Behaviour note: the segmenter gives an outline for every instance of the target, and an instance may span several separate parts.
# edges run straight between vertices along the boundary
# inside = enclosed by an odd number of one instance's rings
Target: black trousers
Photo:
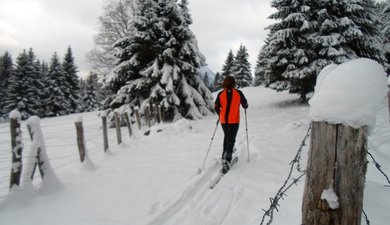
[[[232,159],[232,155],[236,137],[239,128],[239,124],[221,124],[223,129],[224,134],[223,151],[222,155],[222,159],[225,159],[230,163]]]

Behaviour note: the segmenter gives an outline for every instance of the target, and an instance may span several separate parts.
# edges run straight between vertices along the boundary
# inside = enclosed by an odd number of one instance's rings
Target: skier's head
[[[234,88],[235,86],[235,81],[234,77],[233,77],[229,75],[227,75],[224,79],[222,85],[223,88]]]

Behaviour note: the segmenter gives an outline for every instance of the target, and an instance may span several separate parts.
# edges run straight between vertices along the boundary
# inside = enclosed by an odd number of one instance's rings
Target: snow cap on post
[[[12,110],[9,115],[9,118],[12,119],[20,120],[21,119],[21,115],[19,111],[15,110]]]
[[[333,64],[326,67],[322,70],[318,77],[314,95],[309,102],[310,106],[310,116],[313,121],[324,121],[335,124],[342,124],[350,126],[356,129],[366,125],[373,127],[375,123],[375,117],[378,110],[382,105],[387,93],[387,81],[386,74],[382,66],[378,63],[370,59],[360,58],[348,61],[337,66]]]
[[[80,115],[76,117],[75,123],[82,123],[83,121],[82,115]]]
[[[40,126],[40,118],[37,116],[34,116],[30,117],[27,121],[27,125],[30,125],[32,127]]]

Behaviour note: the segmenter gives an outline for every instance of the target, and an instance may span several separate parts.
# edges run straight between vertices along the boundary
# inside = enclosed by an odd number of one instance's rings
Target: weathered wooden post
[[[139,107],[135,107],[134,112],[135,110],[136,119],[139,130],[141,129],[141,122],[140,118]]]
[[[328,225],[360,225],[363,202],[363,198],[366,168],[367,142],[367,127],[363,127],[356,129],[340,124],[331,124],[324,122],[313,122],[312,126],[308,164],[306,181],[303,200],[303,218],[302,224],[307,225],[315,224]],[[333,193],[334,204],[329,202],[328,192]]]
[[[130,117],[128,112],[125,112],[124,116],[125,116],[126,123],[128,128],[130,138],[132,136],[132,132],[131,125]]]
[[[37,151],[33,153],[30,158],[36,157],[35,158],[32,169],[30,172],[30,179],[33,180],[35,173],[36,167],[38,166],[40,174],[43,179],[44,175],[44,172],[41,167],[42,164],[44,163],[40,156],[41,156],[41,148],[39,145],[35,150]],[[33,142],[37,140],[34,140],[34,134],[32,126],[29,124],[27,124],[28,132],[29,132],[30,140]],[[39,140],[38,141],[39,143]]]
[[[147,124],[150,129],[151,126],[151,118],[150,113],[151,115],[150,110],[150,106],[148,106],[150,105],[146,106],[145,111],[145,115]]]
[[[47,154],[43,136],[42,131],[40,125],[40,119],[36,116],[31,116],[27,121],[27,125],[30,135],[32,141],[31,146],[31,150],[30,155],[26,164],[25,172],[23,176],[23,180],[29,183],[31,183],[33,179],[36,166],[38,165],[42,180],[50,180],[47,182],[43,182],[41,188],[46,189],[45,190],[50,192],[62,186],[61,183],[54,172],[53,168],[51,167],[49,159]],[[30,176],[30,182],[27,176]]]
[[[84,162],[86,155],[85,141],[82,120],[81,115],[75,123],[76,130],[77,136],[77,142],[79,151],[80,161],[83,162]]]
[[[120,122],[119,114],[118,112],[114,112],[114,117],[116,129],[117,139],[118,145],[122,143],[121,127]]]
[[[160,123],[159,112],[159,107],[154,104],[153,105],[153,111],[155,119],[155,123]]]
[[[333,64],[324,68],[317,78],[317,85],[313,96],[310,101],[310,116],[313,122],[311,131],[310,148],[308,158],[307,173],[304,191],[302,213],[302,225],[360,225],[361,221],[365,180],[367,165],[367,140],[368,130],[375,126],[375,116],[385,103],[387,89],[386,85],[387,77],[382,65],[370,59],[355,59],[338,65]]]
[[[166,117],[165,119],[166,115],[166,112],[163,105],[162,107],[161,105],[161,120],[164,121],[165,121]]]
[[[102,120],[103,139],[104,147],[104,152],[108,152],[107,151],[109,148],[108,138],[107,129],[107,117],[106,112],[102,112],[101,116]]]
[[[158,105],[158,122],[160,123],[162,120],[162,112],[161,105]]]
[[[22,160],[23,142],[22,133],[20,127],[21,115],[18,111],[14,110],[10,113],[10,128],[11,136],[12,158],[12,164],[10,182],[10,188],[11,190],[14,185],[20,185],[20,181],[22,170]]]

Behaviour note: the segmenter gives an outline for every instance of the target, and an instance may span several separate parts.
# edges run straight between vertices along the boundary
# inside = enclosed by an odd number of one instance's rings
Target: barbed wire
[[[365,211],[363,209],[362,211],[367,225],[370,225],[370,220],[369,220],[367,215]]]
[[[390,184],[390,180],[388,176],[386,174],[381,168],[381,166],[375,159],[372,154],[368,151],[367,152],[368,154],[371,158],[373,162],[376,167],[383,175],[389,184]]]
[[[301,164],[302,152],[304,146],[306,146],[306,139],[310,136],[311,124],[308,129],[307,133],[302,142],[298,151],[293,160],[290,164],[290,170],[286,180],[278,191],[274,198],[270,198],[270,205],[269,209],[263,211],[265,212],[262,218],[260,225],[263,225],[267,217],[269,217],[267,224],[268,225],[272,224],[273,218],[274,210],[278,211],[279,204],[279,200],[284,198],[282,197],[287,196],[286,193],[293,185],[298,183],[302,177],[306,175],[306,170],[302,170]],[[381,169],[381,165],[377,162],[371,153],[367,151],[377,169],[381,172],[389,184],[390,184],[390,180],[386,173]],[[296,178],[292,178],[291,177],[295,164],[296,164],[296,170],[302,174]],[[370,221],[366,212],[362,210],[365,221],[367,225],[370,225]],[[290,184],[287,185],[290,180],[292,180]],[[390,187],[390,185],[384,185],[386,187]]]
[[[306,176],[306,170],[302,170],[300,160],[301,162],[302,156],[302,152],[305,145],[306,147],[306,141],[310,135],[311,127],[311,125],[310,125],[304,138],[303,139],[301,144],[294,158],[290,163],[290,170],[286,180],[285,181],[276,194],[274,198],[270,198],[270,207],[266,210],[262,209],[264,212],[260,225],[263,225],[265,222],[267,216],[268,220],[267,225],[271,224],[273,220],[274,211],[275,209],[278,213],[279,212],[278,207],[280,206],[279,204],[279,200],[283,199],[284,196],[287,196],[286,193],[293,185],[298,183],[302,177]],[[297,171],[301,173],[299,177],[297,178],[291,178],[292,174],[295,167],[296,167]]]

